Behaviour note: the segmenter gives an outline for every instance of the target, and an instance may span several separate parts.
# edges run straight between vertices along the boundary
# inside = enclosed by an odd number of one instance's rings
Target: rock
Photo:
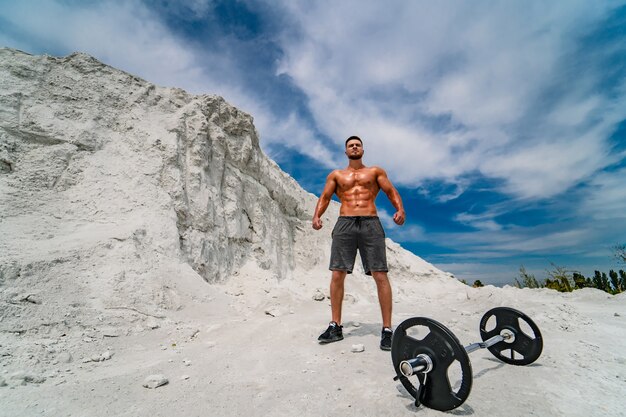
[[[96,354],[82,360],[82,363],[96,362],[100,362],[108,360],[112,358],[113,354],[113,353],[109,351],[105,351],[104,353],[100,354]]]
[[[621,315],[619,313],[615,312],[614,315],[615,317],[619,317]]]
[[[18,294],[20,295],[15,295],[11,300],[10,302],[14,304],[23,303],[41,304],[42,303],[41,299],[37,296],[33,294]]]
[[[352,322],[352,327],[353,327],[357,328],[361,326],[362,325],[358,322]]]
[[[160,327],[158,323],[154,319],[150,319],[146,321],[145,325],[147,329],[151,329],[152,330],[157,329]]]
[[[365,348],[363,344],[353,344],[351,348],[351,352],[356,353],[362,352],[366,349]]]
[[[185,360],[184,358],[183,363],[186,366],[190,366],[192,362],[190,360],[186,359]]]
[[[282,315],[282,312],[280,308],[276,307],[271,307],[265,310],[265,314],[274,317],[278,317]]]
[[[9,262],[11,263],[6,263],[0,264],[0,283],[10,280],[15,280],[20,276],[21,270],[20,266],[14,262]]]
[[[8,385],[5,380],[4,377],[0,376],[0,387],[3,387]]]
[[[180,379],[183,380],[187,380],[191,377],[188,375],[182,375]]]
[[[45,382],[46,378],[42,376],[35,375],[25,371],[17,371],[11,375],[10,379],[15,381],[19,384],[24,385],[27,383],[34,383],[39,384]]]
[[[42,304],[42,303],[41,299],[37,296],[33,294],[30,294],[23,300],[33,304]]]
[[[317,289],[312,298],[313,300],[318,301],[322,301],[326,299],[326,297],[324,293],[319,289]]]
[[[150,375],[146,377],[142,385],[146,388],[153,389],[165,385],[169,383],[169,380],[164,375],[160,374],[153,374],[155,375]]]
[[[57,354],[56,360],[60,363],[71,363],[73,360],[73,358],[70,352],[61,352],[58,356]]]
[[[105,328],[101,331],[103,336],[106,337],[117,337],[121,336],[121,330],[117,328],[111,327],[107,328]]]

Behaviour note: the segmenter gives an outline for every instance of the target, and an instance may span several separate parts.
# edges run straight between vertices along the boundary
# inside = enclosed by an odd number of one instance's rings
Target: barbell
[[[482,348],[486,348],[498,359],[509,364],[521,366],[533,363],[540,356],[543,346],[542,337],[538,327],[529,317],[516,309],[505,307],[496,307],[485,313],[480,322],[479,330],[483,342],[477,342],[463,347],[455,335],[444,325],[432,319],[421,317],[415,317],[405,320],[396,328],[392,341],[391,356],[396,375],[393,380],[399,380],[407,390],[415,399],[415,406],[422,404],[430,408],[446,411],[459,407],[469,396],[472,385],[472,369],[468,354]],[[460,369],[460,384],[450,384],[450,371]],[[416,330],[429,330],[423,337],[413,334]],[[491,329],[492,320],[492,316],[495,320],[495,326]],[[522,329],[523,322],[528,326]],[[417,379],[416,385],[411,381]]]

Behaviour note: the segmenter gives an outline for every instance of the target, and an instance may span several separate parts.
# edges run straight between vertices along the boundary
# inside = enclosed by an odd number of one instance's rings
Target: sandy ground
[[[160,327],[127,336],[97,337],[88,343],[113,353],[111,360],[83,363],[78,358],[49,370],[45,383],[13,384],[0,388],[1,416],[146,416],[201,415],[232,416],[255,415],[284,416],[347,416],[441,415],[439,411],[414,406],[413,399],[396,380],[389,353],[379,350],[380,319],[376,299],[369,295],[375,285],[359,275],[347,282],[348,297],[344,306],[344,341],[320,346],[315,339],[325,328],[329,313],[329,300],[315,301],[309,296],[316,290],[304,277],[300,283],[267,281],[262,285],[247,285],[245,274],[226,285],[205,285],[206,304],[187,305],[167,319],[149,318]],[[457,415],[559,416],[626,415],[623,398],[626,387],[626,355],[624,345],[626,330],[626,307],[623,296],[610,296],[591,289],[563,295],[549,290],[524,290],[490,287],[440,291],[408,281],[395,282],[394,322],[414,316],[427,316],[446,324],[465,345],[479,340],[478,324],[485,311],[499,304],[514,307],[529,315],[541,329],[545,343],[541,358],[525,368],[503,364],[484,349],[470,354],[474,374],[473,389],[466,403],[448,414]],[[153,390],[142,387],[143,380],[150,374],[164,374],[170,382]],[[364,344],[365,350],[357,354],[350,351],[353,344]]]

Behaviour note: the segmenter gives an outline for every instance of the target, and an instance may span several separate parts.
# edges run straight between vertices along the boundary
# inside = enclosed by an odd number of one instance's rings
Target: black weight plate
[[[472,370],[470,361],[466,351],[454,334],[442,324],[434,320],[422,317],[414,317],[404,321],[395,329],[392,341],[391,355],[394,368],[399,379],[408,392],[415,398],[417,397],[419,384],[424,382],[423,393],[419,401],[427,407],[442,411],[451,410],[459,406],[466,400],[470,393],[472,384]],[[419,379],[417,387],[411,382],[412,377],[405,377],[400,371],[399,366],[402,361],[415,358],[420,354],[427,354],[433,362],[433,370],[427,374],[419,373],[414,376]],[[461,383],[457,389],[453,389],[448,376],[448,370],[456,360],[460,366],[461,374]],[[409,335],[407,331],[413,326],[424,326],[428,328],[429,332],[423,339],[419,340]]]
[[[542,337],[538,327],[530,318],[523,313],[515,309],[507,307],[497,307],[488,311],[482,318],[480,322],[480,332],[482,340],[485,341],[494,336],[499,335],[502,330],[507,329],[513,332],[515,339],[513,343],[508,343],[504,341],[495,344],[487,349],[497,358],[506,363],[514,365],[528,365],[538,359],[542,351],[543,345]],[[524,321],[532,330],[535,335],[528,335],[520,327],[520,319]],[[488,321],[494,315],[496,322],[495,328],[489,331],[486,330],[486,325]]]

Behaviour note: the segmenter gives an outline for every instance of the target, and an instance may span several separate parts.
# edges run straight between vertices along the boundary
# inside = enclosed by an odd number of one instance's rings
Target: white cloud
[[[599,174],[591,180],[589,184],[590,192],[588,196],[580,202],[580,209],[582,216],[589,217],[595,220],[601,220],[626,221],[626,166],[614,172]]]
[[[438,178],[455,183],[464,174],[475,171],[504,180],[505,192],[527,198],[543,198],[559,194],[606,165],[607,136],[626,110],[625,99],[589,93],[602,74],[587,67],[554,105],[553,115],[535,114],[546,90],[561,81],[563,58],[575,48],[577,39],[593,28],[614,4],[610,3],[592,4],[581,1],[563,3],[543,2],[495,4],[491,2],[332,2],[296,3],[284,1],[283,5],[297,28],[287,32],[281,41],[285,53],[279,71],[290,76],[310,99],[310,107],[320,129],[338,141],[354,130],[360,130],[367,147],[374,151],[365,154],[368,161],[385,166],[404,185],[415,185],[428,178]],[[416,116],[448,117],[463,128],[454,130],[433,129]],[[563,128],[585,126],[601,112],[610,111],[583,131]],[[403,92],[414,97],[410,102],[400,94],[393,98],[394,92]],[[542,126],[527,126],[540,121]]]
[[[393,221],[393,215],[382,209],[378,209],[378,215],[386,231],[386,235],[399,242],[411,242],[426,241],[426,235],[424,230],[420,225],[406,223],[400,227]]]

